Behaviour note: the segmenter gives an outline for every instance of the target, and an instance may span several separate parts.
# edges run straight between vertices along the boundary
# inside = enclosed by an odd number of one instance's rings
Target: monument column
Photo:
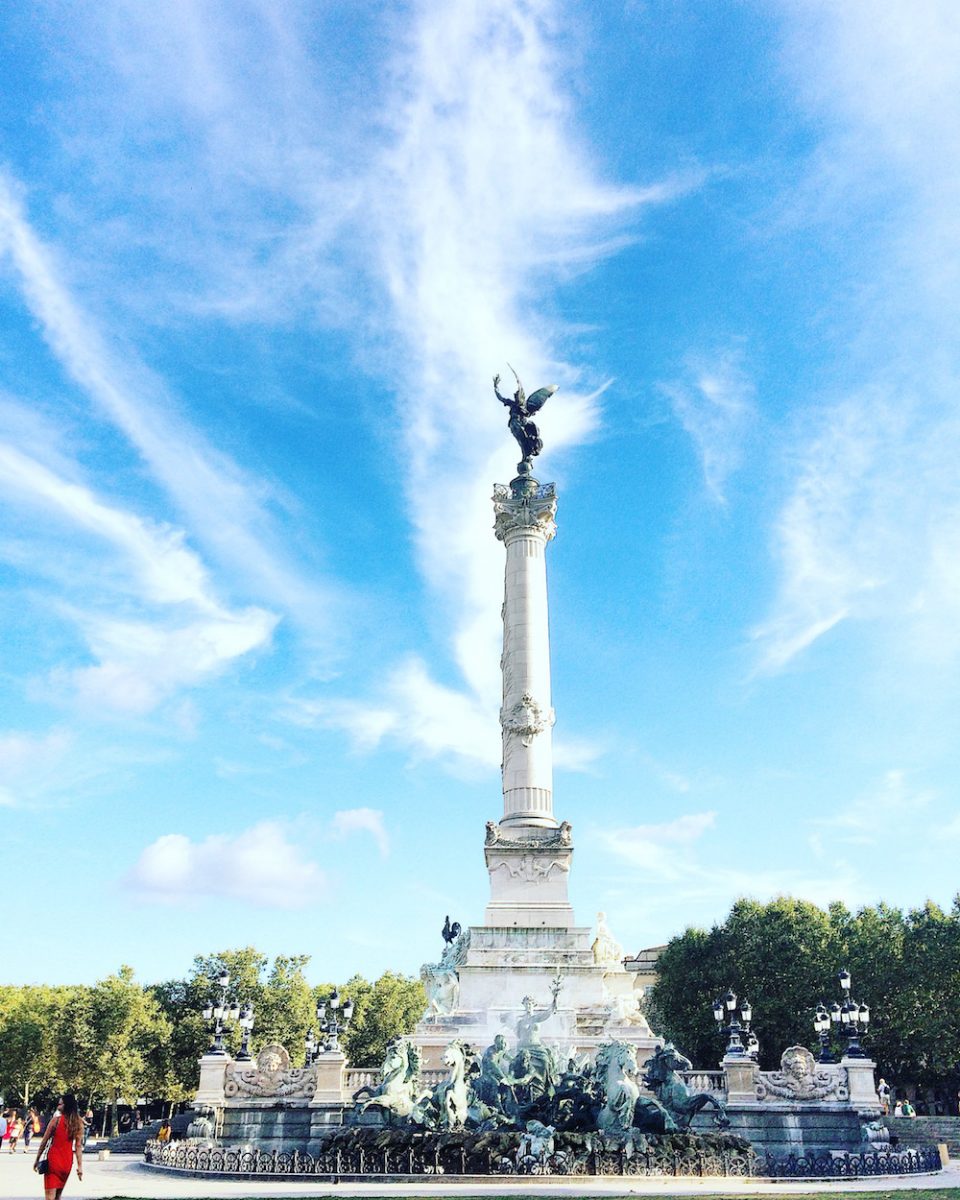
[[[494,495],[496,537],[505,544],[506,555],[503,615],[502,698],[501,708],[503,817],[500,824],[514,834],[524,827],[557,828],[552,805],[552,727],[556,718],[551,703],[548,614],[545,548],[555,534],[556,497],[554,484],[542,486],[528,473],[519,475],[508,488],[497,484]]]

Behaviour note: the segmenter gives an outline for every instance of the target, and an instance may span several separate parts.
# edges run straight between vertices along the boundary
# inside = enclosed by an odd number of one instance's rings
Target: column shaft
[[[495,497],[497,536],[505,543],[506,555],[503,620],[503,701],[501,711],[503,750],[502,772],[505,825],[557,826],[552,809],[552,729],[554,714],[551,705],[548,610],[545,547],[555,532],[556,501],[553,487],[529,486],[526,495],[499,489]]]

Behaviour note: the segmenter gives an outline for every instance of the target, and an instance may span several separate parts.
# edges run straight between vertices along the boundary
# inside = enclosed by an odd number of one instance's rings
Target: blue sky
[[[89,981],[128,961],[145,980],[184,974],[194,954],[252,942],[268,953],[310,952],[316,980],[416,968],[437,955],[442,918],[480,921],[488,890],[481,849],[484,822],[499,815],[498,673],[502,548],[492,536],[491,483],[512,477],[516,454],[489,379],[512,362],[529,387],[561,385],[543,413],[539,478],[558,482],[559,534],[549,551],[558,813],[575,825],[574,904],[585,925],[600,908],[631,952],[722,916],[737,895],[947,904],[959,886],[960,430],[956,312],[960,306],[960,12],[951,0],[565,3],[559,2],[39,4],[2,12],[6,83],[0,101],[0,872],[9,909],[5,980]]]

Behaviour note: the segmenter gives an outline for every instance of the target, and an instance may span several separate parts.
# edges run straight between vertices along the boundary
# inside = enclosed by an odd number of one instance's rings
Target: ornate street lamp
[[[748,1000],[744,999],[737,1013],[738,1001],[734,991],[730,990],[723,996],[718,998],[713,1005],[713,1014],[718,1026],[719,1032],[729,1040],[725,1052],[726,1056],[746,1057],[748,1053],[740,1035],[749,1036],[752,1010]]]
[[[225,1024],[229,1021],[239,1022],[242,1012],[240,1004],[235,1000],[231,1005],[227,1001],[230,978],[228,971],[224,968],[217,978],[216,985],[220,993],[210,1000],[202,1011],[203,1018],[211,1024],[212,1040],[207,1054],[226,1054],[224,1043]],[[249,1007],[252,1029],[252,1006],[245,1006]],[[249,1058],[249,1053],[245,1056]]]
[[[851,995],[852,981],[849,971],[843,970],[838,973],[838,979],[844,999],[843,1006],[833,1006],[839,1008],[838,1020],[840,1032],[847,1040],[845,1055],[853,1058],[866,1057],[859,1040],[862,1033],[866,1032],[870,1019],[869,1006],[853,999]]]
[[[305,1043],[308,1066],[321,1052],[339,1052],[339,1036],[346,1031],[352,1019],[354,1008],[353,1000],[342,1001],[339,991],[335,990],[329,1000],[318,1004],[316,1010],[316,1017],[321,1037],[315,1039],[313,1029],[308,1033]],[[331,1013],[328,1017],[328,1006]]]
[[[242,1031],[240,1051],[237,1056],[237,1061],[249,1061],[251,1057],[249,1050],[249,1041],[254,1025],[254,1006],[248,1002],[241,1007],[239,1014],[238,1023]]]
[[[830,1047],[831,1014],[821,1000],[816,1010],[813,1024],[820,1041],[819,1063],[833,1063],[835,1060],[831,1052]]]

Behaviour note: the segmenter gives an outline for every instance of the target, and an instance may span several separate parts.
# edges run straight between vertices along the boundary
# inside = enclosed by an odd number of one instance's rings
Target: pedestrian
[[[34,1169],[38,1170],[40,1159],[44,1148],[50,1144],[45,1164],[46,1170],[43,1175],[45,1200],[59,1200],[72,1168],[75,1156],[78,1180],[83,1180],[82,1147],[83,1123],[79,1113],[76,1097],[71,1092],[61,1096],[55,1113],[45,1130],[36,1154]]]
[[[32,1138],[39,1135],[41,1131],[41,1124],[39,1114],[35,1107],[31,1107],[28,1111],[25,1121],[24,1137],[25,1149],[28,1149]]]
[[[881,1105],[883,1115],[889,1114],[891,1088],[882,1076],[878,1084],[878,1094]]]
[[[10,1153],[16,1153],[17,1145],[20,1137],[23,1131],[23,1122],[16,1111],[14,1109],[9,1125],[9,1133],[8,1144]]]
[[[0,1110],[0,1147],[2,1147],[2,1141],[7,1137],[8,1123],[7,1113],[6,1110]]]
[[[0,1143],[0,1147],[9,1145],[9,1139],[11,1135],[14,1115],[13,1110],[4,1110],[4,1120],[2,1138],[2,1143]]]

